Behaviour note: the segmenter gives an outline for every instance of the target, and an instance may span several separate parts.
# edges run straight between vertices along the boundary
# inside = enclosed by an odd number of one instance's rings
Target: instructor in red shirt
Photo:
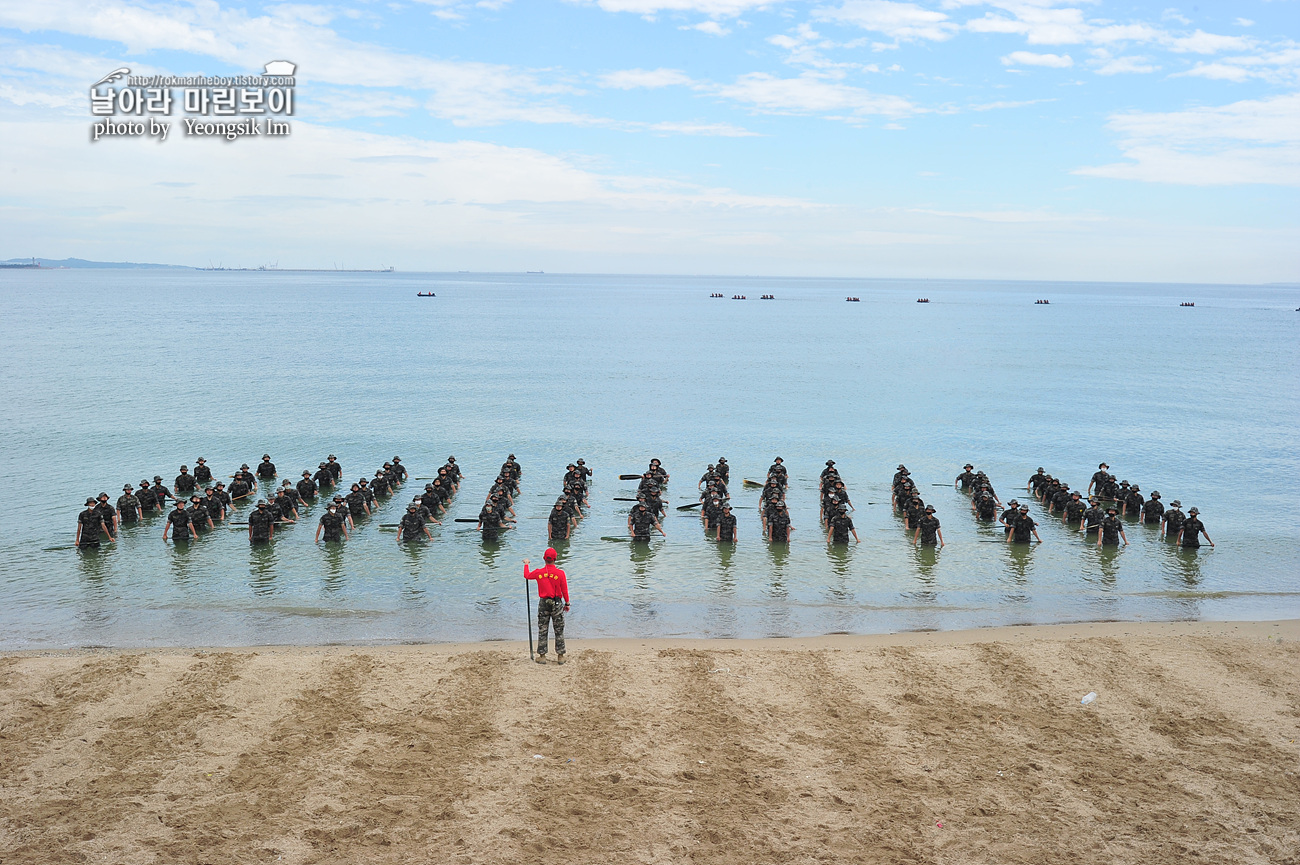
[[[561,664],[565,662],[566,646],[564,636],[564,615],[570,608],[566,575],[564,571],[555,566],[557,554],[554,548],[548,548],[544,554],[546,565],[538,570],[530,570],[530,559],[523,559],[525,580],[537,580],[539,602],[537,615],[538,645],[537,663],[545,664],[548,645],[548,625],[554,623],[557,663]]]

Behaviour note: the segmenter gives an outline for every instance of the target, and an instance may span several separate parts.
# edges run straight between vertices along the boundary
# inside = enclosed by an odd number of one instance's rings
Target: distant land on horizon
[[[44,269],[163,269],[240,272],[325,273],[393,273],[395,268],[281,268],[277,266],[245,267],[199,267],[187,265],[135,262],[108,262],[87,260],[78,258],[51,259],[38,257],[9,258],[0,262],[0,271],[14,265],[28,265],[34,260]],[[838,277],[821,277],[826,280],[928,282],[984,282],[1049,284],[1053,283],[1078,284],[1078,280],[983,278],[957,279],[949,277],[896,277],[842,276]],[[787,274],[773,275],[745,274],[688,274],[590,273],[581,271],[567,274],[557,272],[549,275],[676,276],[694,276],[706,278],[779,279],[799,278]],[[1122,280],[1105,280],[1101,281],[1083,281],[1083,284],[1109,284],[1222,285],[1256,285],[1267,288],[1300,288],[1300,281],[1280,281],[1261,283],[1184,283],[1143,280],[1130,282]],[[406,270],[405,274],[452,274],[451,270]],[[479,276],[500,273],[518,273],[518,271],[485,271],[473,271]],[[542,271],[525,271],[530,274],[542,274]],[[466,274],[471,272],[462,270],[454,273]]]
[[[132,269],[196,269],[188,266],[151,263],[121,262],[109,262],[93,261],[76,258],[69,258],[57,260],[35,257],[35,261],[43,268]],[[0,265],[19,265],[28,264],[33,261],[32,257],[6,259]]]

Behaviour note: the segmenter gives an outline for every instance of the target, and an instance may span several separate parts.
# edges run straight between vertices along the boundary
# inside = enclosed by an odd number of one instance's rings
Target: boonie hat
[[[1199,513],[1199,509],[1195,507],[1191,507],[1193,508],[1190,508],[1188,513],[1191,514],[1197,514]]]
[[[92,497],[88,497],[85,503],[88,506],[96,504],[96,499]]]
[[[128,483],[124,485],[123,490],[129,490],[133,489],[132,485]]]
[[[1181,507],[1181,502],[1178,500],[1174,500],[1171,502],[1171,506],[1176,507]]]

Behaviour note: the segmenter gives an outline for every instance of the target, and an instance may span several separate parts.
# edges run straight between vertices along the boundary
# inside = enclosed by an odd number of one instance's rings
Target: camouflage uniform
[[[548,623],[553,625],[555,634],[555,647],[558,655],[564,655],[566,651],[564,632],[565,623],[564,616],[564,598],[539,598],[537,614],[537,652],[543,656],[548,650]]]

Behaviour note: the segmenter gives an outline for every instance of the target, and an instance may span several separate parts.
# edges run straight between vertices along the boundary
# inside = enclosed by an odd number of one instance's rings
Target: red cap
[[[557,557],[557,551],[553,548],[547,548],[544,554],[544,559],[547,561],[555,561]]]

